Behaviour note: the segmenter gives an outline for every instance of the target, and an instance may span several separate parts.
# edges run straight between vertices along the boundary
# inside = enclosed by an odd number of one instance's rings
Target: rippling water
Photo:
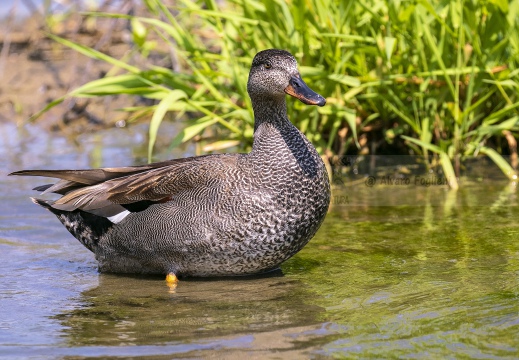
[[[443,186],[425,186],[411,178],[409,184],[392,185],[379,176],[371,186],[362,178],[336,185],[331,211],[317,235],[304,250],[284,264],[281,270],[266,277],[205,280],[182,280],[175,293],[170,293],[162,277],[134,277],[97,274],[94,256],[67,233],[54,216],[28,201],[34,186],[42,184],[42,179],[5,177],[8,172],[25,168],[74,168],[124,165],[143,161],[145,129],[115,130],[78,137],[76,144],[58,136],[50,136],[36,127],[16,128],[9,124],[0,124],[0,184],[3,198],[0,214],[0,356],[15,358],[101,357],[206,358],[402,358],[519,358],[519,210],[516,186],[505,181],[480,178],[463,183],[461,191],[451,192]],[[183,156],[178,153],[159,155],[163,158]]]

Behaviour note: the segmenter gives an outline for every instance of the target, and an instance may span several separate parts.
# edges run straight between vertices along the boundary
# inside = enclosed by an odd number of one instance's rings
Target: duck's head
[[[268,49],[257,53],[253,60],[249,76],[247,88],[248,92],[252,99],[276,98],[281,99],[287,94],[291,95],[306,104],[311,105],[325,106],[326,101],[322,96],[311,90],[301,78],[297,66],[296,59],[288,52],[284,50],[274,49]]]

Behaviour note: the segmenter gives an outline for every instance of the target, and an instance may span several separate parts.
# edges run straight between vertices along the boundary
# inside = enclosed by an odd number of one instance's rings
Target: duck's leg
[[[171,272],[167,274],[166,279],[166,283],[167,285],[170,289],[170,291],[174,291],[176,288],[178,284],[178,279],[175,273]]]
[[[178,284],[178,279],[176,275],[174,273],[170,272],[171,273],[168,273],[166,277],[166,282],[169,284],[167,285],[174,284]]]

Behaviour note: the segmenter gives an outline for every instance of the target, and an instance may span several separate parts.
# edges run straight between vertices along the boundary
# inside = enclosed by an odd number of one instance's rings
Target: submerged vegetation
[[[467,157],[484,154],[491,158],[510,179],[516,179],[517,153],[516,139],[519,127],[519,0],[490,0],[396,1],[282,0],[172,1],[146,0],[147,13],[143,16],[97,12],[84,14],[93,20],[102,17],[119,18],[130,23],[134,50],[144,59],[164,48],[162,55],[171,59],[171,66],[133,65],[67,39],[51,35],[55,40],[88,56],[108,62],[115,68],[104,78],[90,82],[71,92],[68,96],[79,97],[131,94],[154,100],[155,104],[123,109],[137,116],[151,116],[149,150],[150,160],[160,124],[167,112],[172,111],[181,119],[186,119],[184,128],[171,143],[176,146],[195,137],[204,139],[203,151],[216,151],[233,147],[244,151],[252,145],[253,113],[245,87],[251,59],[257,51],[267,48],[283,48],[294,54],[300,63],[302,76],[313,89],[327,98],[328,105],[322,108],[304,106],[295,101],[289,101],[289,116],[332,164],[340,163],[341,157],[348,154],[422,154],[430,166],[440,165],[451,187],[458,187],[456,179]],[[51,103],[45,110],[61,102],[62,98]],[[503,155],[511,155],[509,163]]]

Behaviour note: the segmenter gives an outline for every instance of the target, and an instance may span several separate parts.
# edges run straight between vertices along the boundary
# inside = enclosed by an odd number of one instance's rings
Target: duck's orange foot
[[[174,292],[178,284],[178,280],[177,276],[173,273],[168,273],[166,277],[166,283],[170,290],[170,292]]]

